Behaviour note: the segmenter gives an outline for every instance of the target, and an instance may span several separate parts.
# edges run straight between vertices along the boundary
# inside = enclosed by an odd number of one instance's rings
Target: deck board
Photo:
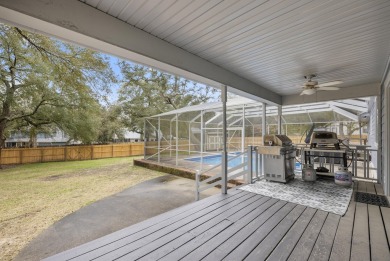
[[[296,204],[288,203],[284,206],[277,212],[261,226],[254,231],[250,236],[241,241],[241,243],[234,250],[230,249],[225,252],[231,252],[222,260],[242,260],[249,255],[252,250],[256,247],[258,243],[262,241],[281,221],[288,215],[296,216],[298,212],[300,214],[303,210],[302,206],[297,206]]]
[[[313,261],[328,260],[330,255],[338,225],[339,224],[340,216],[332,213],[329,213],[320,232],[316,242],[310,255],[309,260]]]
[[[260,206],[236,222],[228,229],[219,234],[212,240],[203,245],[202,244],[202,248],[191,249],[187,252],[177,251],[173,255],[169,255],[162,260],[170,261],[168,260],[178,260],[173,257],[182,257],[186,256],[188,260],[199,258],[203,258],[213,251],[220,251],[216,248],[228,240],[237,233],[243,229],[251,230],[251,222],[262,222],[262,219],[265,219],[265,216],[270,216],[279,208],[284,204],[284,202],[280,203],[275,206],[275,204],[278,200],[274,199],[270,199]],[[244,231],[240,233],[245,233]]]
[[[298,205],[285,217],[265,238],[261,243],[257,245],[255,249],[244,259],[246,260],[265,260],[272,252],[275,247],[289,230],[296,221],[301,215],[306,208],[306,207]]]
[[[356,191],[361,192],[367,192],[367,183],[365,182],[358,182],[358,190]]]
[[[232,235],[209,254],[203,260],[221,260],[227,255],[234,249],[240,245],[242,241],[249,237],[256,229],[260,227],[276,213],[285,207],[285,205],[288,203],[284,201],[278,201],[260,215],[254,219],[244,227],[236,233]],[[191,260],[191,258],[197,258],[192,253],[188,256],[188,260]],[[291,203],[288,208],[292,208]]]
[[[366,182],[366,192],[369,193],[376,194],[375,186],[374,183],[372,183]]]
[[[47,260],[158,260],[257,260],[390,260],[390,256],[388,236],[390,235],[390,209],[356,202],[352,198],[345,216],[341,217],[327,212],[240,190],[234,190],[225,195],[217,195],[168,212],[83,245],[48,258]],[[380,184],[354,182],[354,192],[361,191],[382,194]]]
[[[80,256],[86,253],[92,252],[106,245],[111,244],[119,240],[133,235],[147,228],[158,226],[164,221],[169,220],[173,218],[178,219],[185,216],[190,215],[198,210],[218,203],[223,201],[228,198],[244,192],[240,190],[233,190],[228,194],[224,195],[218,194],[199,201],[194,202],[159,215],[123,229],[111,234],[102,237],[77,247],[68,250],[60,253],[49,258],[55,260],[66,260],[70,259],[75,260],[83,260]]]
[[[384,225],[384,226],[387,236],[389,249],[390,247],[390,208],[382,207],[379,209],[381,210],[382,218]]]
[[[276,247],[269,257],[269,260],[287,260],[287,259],[305,230],[309,223],[313,217],[317,210],[312,208],[307,208],[304,212],[295,223],[288,232],[285,236]]]
[[[196,227],[192,230],[188,230],[188,226],[184,228],[183,235],[177,238],[162,246],[155,247],[152,249],[148,246],[141,248],[138,252],[142,253],[146,260],[155,260],[164,256],[174,250],[178,245],[182,245],[196,237],[203,238],[208,231],[212,229],[213,231],[215,226],[218,226],[222,223],[228,223],[230,226],[233,222],[225,218],[231,216],[236,215],[240,218],[248,213],[258,206],[258,203],[262,203],[270,199],[259,195],[254,195],[254,196],[243,201],[238,202],[233,206],[229,209]],[[139,258],[134,253],[128,256],[133,259]],[[187,234],[189,233],[192,237],[191,239]],[[189,238],[189,240],[185,239]]]
[[[287,260],[297,260],[295,261],[303,260],[307,260],[309,257],[313,247],[318,237],[320,231],[327,217],[328,213],[323,211],[318,210],[311,221],[308,225],[305,231],[298,242],[293,251]]]
[[[372,205],[368,205],[368,209],[370,238],[371,260],[390,260],[390,254],[383,222],[382,221],[382,217],[380,211],[380,207]]]
[[[203,236],[200,241],[198,236],[196,240],[190,241],[181,248],[176,249],[167,255],[160,260],[177,260],[182,258],[193,252],[195,252],[191,254],[198,257],[203,257],[217,247],[218,242],[223,242],[229,238],[233,233],[239,230],[248,223],[259,215],[265,210],[274,204],[276,200],[266,197],[262,197],[253,203],[244,208],[243,210],[226,219],[233,222],[233,220],[238,221],[227,230],[222,231],[221,234],[215,235],[211,241],[209,242],[210,239],[205,239]],[[201,250],[198,254],[197,249]],[[240,213],[240,216],[237,214]]]
[[[232,207],[256,195],[252,193],[240,193],[227,199],[216,206],[218,207],[212,206],[208,207],[176,222],[173,220],[164,221],[164,228],[160,229],[147,229],[139,235],[135,237],[129,238],[120,242],[120,246],[118,248],[118,244],[103,248],[99,251],[94,253],[99,253],[99,255],[87,255],[86,259],[98,258],[95,260],[112,260],[126,256],[127,260],[134,260],[145,255],[145,251],[151,251],[171,241],[185,233],[185,232],[194,228],[213,218],[217,215],[221,215]],[[107,254],[100,256],[101,251]],[[157,240],[158,238],[158,242],[153,242]]]
[[[376,194],[379,195],[384,195],[384,193],[383,188],[381,184],[375,184],[374,187],[375,185]]]
[[[351,260],[370,260],[369,234],[368,219],[367,204],[357,202],[356,204],[355,217],[353,233],[352,239],[351,256]]]
[[[355,208],[355,202],[351,201],[349,205],[348,209],[346,213],[340,220],[334,241],[330,258],[330,261],[345,261],[350,260],[351,242],[352,235],[354,222]]]

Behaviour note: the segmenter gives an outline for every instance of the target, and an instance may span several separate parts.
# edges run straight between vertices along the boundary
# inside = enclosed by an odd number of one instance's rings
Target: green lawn
[[[133,166],[133,157],[94,160],[29,164],[0,170],[0,260],[12,260],[24,246],[41,232],[56,221],[84,206],[146,180],[161,176],[162,173],[138,167]]]

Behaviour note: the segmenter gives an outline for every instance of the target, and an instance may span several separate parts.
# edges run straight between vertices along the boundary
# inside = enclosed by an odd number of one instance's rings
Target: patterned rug
[[[296,176],[294,180],[286,184],[274,182],[269,182],[265,180],[261,180],[253,184],[251,184],[241,187],[240,189],[270,197],[306,206],[337,214],[343,216],[347,210],[353,191],[352,187],[346,187],[340,186],[329,180],[318,180],[315,182],[304,182],[300,176]]]

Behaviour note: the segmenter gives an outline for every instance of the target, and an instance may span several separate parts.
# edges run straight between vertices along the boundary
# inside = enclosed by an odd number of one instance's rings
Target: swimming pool
[[[222,160],[222,155],[214,155],[210,156],[203,156],[203,164],[208,165],[217,165],[221,164]],[[246,161],[247,160],[247,156],[246,154],[236,158],[232,160],[230,160],[236,156],[236,155],[229,154],[228,157],[228,167],[233,167],[238,165]],[[202,160],[202,157],[196,157],[194,158],[186,158],[185,160],[191,161],[194,162],[199,162],[199,164]],[[234,154],[238,154],[241,152],[236,152],[238,153],[232,153]]]

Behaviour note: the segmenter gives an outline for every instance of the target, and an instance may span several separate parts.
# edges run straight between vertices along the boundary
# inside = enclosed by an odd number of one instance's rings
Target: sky
[[[109,97],[109,101],[111,102],[115,102],[117,100],[118,96],[118,92],[120,85],[120,83],[122,79],[122,75],[119,68],[118,63],[120,59],[114,56],[113,56],[106,54],[109,59],[109,61],[110,65],[114,72],[117,78],[119,83],[115,84],[114,83],[111,87],[112,92]]]
[[[119,90],[122,79],[122,75],[120,69],[119,65],[118,67],[118,62],[123,60],[117,57],[105,53],[105,54],[109,59],[109,63],[116,76],[118,80],[118,83],[111,86],[112,93],[109,96],[109,102],[113,103],[117,100],[118,96],[118,90]],[[217,99],[218,99],[219,94],[217,93],[216,93],[214,98]],[[204,86],[203,84],[199,83],[198,82],[198,86]],[[131,63],[136,64],[136,63],[127,60],[127,62]]]

